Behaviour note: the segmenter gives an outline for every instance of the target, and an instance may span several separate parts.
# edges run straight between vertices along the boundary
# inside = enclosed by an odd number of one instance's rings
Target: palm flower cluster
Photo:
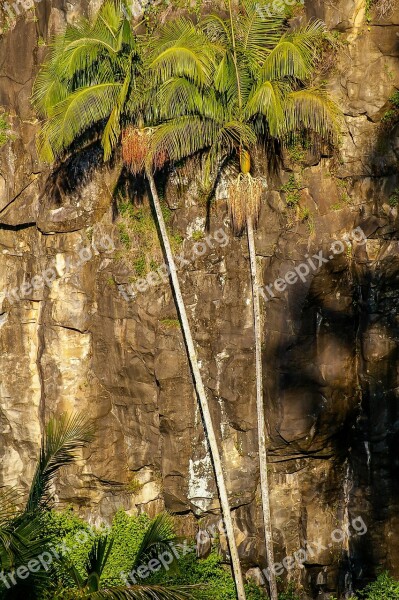
[[[233,229],[238,233],[242,232],[246,225],[249,217],[253,220],[253,225],[256,226],[260,210],[260,206],[263,190],[263,181],[259,178],[255,178],[249,173],[239,173],[236,178],[229,182],[228,188],[229,206],[229,210]]]
[[[124,163],[135,176],[144,172],[146,165],[146,160],[150,154],[151,150],[151,144],[152,130],[149,128],[143,128],[135,127],[130,125],[123,130],[121,139],[122,151],[122,158]],[[165,166],[168,161],[168,154],[165,148],[158,147],[152,158],[152,164],[155,170],[160,170]]]

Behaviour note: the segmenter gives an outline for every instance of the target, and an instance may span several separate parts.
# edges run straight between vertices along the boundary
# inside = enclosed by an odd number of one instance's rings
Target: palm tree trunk
[[[260,479],[266,550],[267,559],[269,570],[269,583],[271,600],[278,600],[276,577],[273,571],[274,557],[268,480],[267,463],[266,431],[263,398],[262,350],[261,343],[262,336],[261,329],[259,287],[254,236],[253,220],[251,216],[247,216],[247,223],[248,245],[250,258],[254,324],[255,344],[256,380],[256,397],[257,413],[260,474]]]
[[[235,539],[232,519],[223,472],[221,459],[218,447],[208,402],[200,371],[196,352],[178,278],[175,264],[161,208],[153,175],[148,171],[147,175],[152,195],[154,206],[170,272],[178,311],[182,325],[185,340],[196,389],[201,408],[205,430],[209,444],[221,506],[229,547],[238,600],[245,600],[245,591],[237,547]]]

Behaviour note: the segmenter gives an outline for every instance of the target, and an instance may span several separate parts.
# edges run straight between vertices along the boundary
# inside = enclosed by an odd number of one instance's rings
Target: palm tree
[[[203,20],[196,29],[201,43],[201,54],[196,53],[196,45],[192,44],[192,52],[177,59],[174,51],[180,47],[182,31],[190,26],[182,20],[172,22],[161,31],[151,53],[149,66],[162,83],[157,94],[163,122],[152,131],[151,142],[153,153],[164,152],[172,163],[201,152],[206,156],[204,172],[208,189],[212,190],[223,166],[230,160],[238,164],[239,175],[229,184],[229,206],[234,230],[240,234],[246,226],[248,241],[252,290],[256,364],[256,396],[262,502],[267,559],[269,566],[274,565],[274,558],[267,467],[267,456],[261,347],[261,324],[258,275],[254,237],[254,228],[257,224],[263,187],[262,182],[251,175],[253,150],[268,139],[285,143],[299,134],[315,137],[332,144],[337,140],[340,115],[338,108],[324,89],[312,82],[321,44],[326,37],[324,24],[316,21],[290,31],[283,15],[269,17],[257,10],[257,0],[242,0],[237,13],[233,14],[231,0],[227,0],[228,18],[212,15]],[[272,600],[277,600],[276,576],[271,572],[269,584]],[[211,67],[204,60],[204,56],[211,56],[215,56]],[[208,42],[202,42],[204,33]]]
[[[176,64],[177,71],[184,75],[192,68],[193,56],[197,61],[195,81],[211,83],[215,52],[213,46],[206,43],[206,37],[187,21],[179,21],[180,33],[178,44],[164,50],[152,63],[150,70],[145,70],[131,26],[124,16],[122,3],[107,0],[102,6],[93,22],[86,20],[75,26],[68,25],[64,34],[56,38],[48,60],[41,70],[34,85],[33,102],[40,116],[47,119],[39,135],[39,149],[42,157],[50,162],[87,142],[85,135],[92,133],[90,141],[101,139],[105,160],[109,159],[117,147],[122,132],[124,159],[133,172],[145,170],[149,184],[162,242],[170,271],[175,300],[180,317],[190,363],[213,463],[239,600],[245,600],[245,592],[220,454],[194,343],[178,278],[154,177],[154,171],[162,166],[169,157],[161,146],[157,147],[152,145],[152,129],[144,126],[154,126],[165,119],[163,107],[153,102],[153,88],[162,84],[163,63]],[[149,149],[151,144],[150,160],[144,160]]]
[[[186,600],[192,597],[191,593],[196,586],[139,585],[108,585],[105,579],[104,574],[113,546],[113,539],[110,534],[102,536],[95,540],[88,554],[84,568],[84,576],[80,573],[76,566],[66,557],[62,556],[58,565],[62,572],[73,584],[72,590],[69,585],[63,586],[54,578],[53,586],[49,591],[52,599],[63,600],[81,599],[94,600],[122,599],[143,600]],[[171,552],[170,544],[176,539],[171,518],[167,513],[162,513],[152,520],[142,540],[132,566],[132,571],[146,564],[162,552]]]
[[[26,505],[23,510],[16,508],[21,505],[22,493],[15,489],[2,491],[0,495],[0,570],[6,575],[20,566],[24,566],[37,557],[51,540],[42,535],[42,520],[43,511],[49,507],[51,500],[50,488],[56,474],[63,467],[74,462],[77,457],[75,452],[86,445],[93,439],[93,425],[80,412],[70,416],[64,414],[57,418],[50,419],[45,429],[41,444],[40,455]],[[0,594],[2,598],[34,598],[36,591],[42,589],[47,583],[46,573],[42,571],[30,574],[29,579],[17,579],[17,584],[12,586],[1,580],[4,585],[3,590]]]

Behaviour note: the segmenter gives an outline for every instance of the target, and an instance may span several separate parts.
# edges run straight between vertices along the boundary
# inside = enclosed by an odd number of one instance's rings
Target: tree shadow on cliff
[[[46,181],[44,191],[45,195],[51,199],[53,203],[59,206],[63,203],[63,199],[70,194],[78,191],[92,178],[94,173],[104,167],[103,155],[103,151],[99,142],[93,143],[86,146],[81,139],[74,149],[73,147],[68,156],[57,162]]]
[[[336,469],[329,486],[314,482],[322,505],[329,506],[337,501],[342,505],[347,501],[350,520],[361,515],[369,530],[365,536],[352,536],[350,557],[342,553],[338,577],[341,592],[348,584],[348,577],[360,586],[375,574],[375,566],[380,563],[385,534],[380,523],[392,516],[393,507],[399,507],[399,464],[397,446],[399,439],[399,410],[396,393],[397,373],[391,366],[397,364],[399,353],[397,344],[383,352],[382,363],[366,360],[364,354],[370,328],[381,326],[379,334],[389,338],[393,332],[399,340],[397,313],[394,298],[399,298],[399,265],[386,271],[382,264],[372,271],[365,265],[346,273],[330,264],[316,275],[302,305],[291,310],[299,324],[296,333],[286,341],[278,344],[265,364],[269,403],[274,413],[271,423],[272,448],[270,452],[270,462],[299,461],[302,469],[313,460],[332,460]],[[343,496],[343,480],[346,468],[351,470],[352,488],[349,499]],[[308,564],[314,594],[318,591],[316,579],[322,567]],[[351,297],[351,302],[337,302],[336,297]],[[286,414],[292,407],[295,420]],[[345,366],[350,366],[347,373],[339,373]],[[343,505],[340,514],[343,523],[345,509]],[[375,301],[376,286],[381,297]],[[340,368],[340,354],[345,357]],[[277,406],[272,398],[280,398]],[[320,368],[320,356],[324,365]]]

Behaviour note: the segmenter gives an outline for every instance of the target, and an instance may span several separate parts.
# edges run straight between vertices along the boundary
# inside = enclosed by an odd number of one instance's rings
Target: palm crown
[[[324,89],[310,84],[316,61],[316,52],[323,39],[325,32],[323,24],[316,21],[291,31],[282,16],[267,17],[258,10],[256,0],[243,0],[239,14],[225,18],[213,14],[196,25],[186,18],[179,18],[162,27],[155,39],[139,44],[130,24],[124,16],[121,3],[107,1],[102,5],[93,23],[86,20],[75,26],[69,25],[64,33],[55,39],[50,56],[40,73],[34,86],[33,101],[40,115],[47,119],[38,140],[42,156],[50,161],[61,154],[85,132],[96,130],[101,138],[106,160],[118,145],[122,129],[130,123],[152,127],[152,157],[162,149],[171,161],[177,161],[203,150],[209,150],[209,161],[229,156],[240,147],[250,148],[267,135],[281,139],[300,130],[312,130],[325,139],[337,137],[338,110]]]
[[[39,73],[34,86],[32,100],[40,116],[48,120],[39,134],[39,150],[44,159],[51,162],[62,153],[85,132],[95,133],[101,138],[105,159],[109,158],[119,139],[128,98],[132,95],[140,68],[140,62],[136,40],[129,22],[124,16],[121,3],[107,1],[101,7],[94,21],[83,20],[76,25],[68,25],[64,33],[55,38],[48,60]]]
[[[312,133],[329,142],[336,142],[339,125],[339,110],[324,88],[312,83],[319,49],[326,36],[325,26],[317,20],[291,31],[282,16],[267,17],[258,12],[256,0],[242,0],[238,14],[233,15],[230,4],[228,18],[211,14],[196,26],[182,18],[164,26],[149,56],[148,67],[157,85],[157,99],[162,119],[152,136],[153,153],[162,148],[174,162],[203,150],[207,152],[205,175],[217,173],[222,163],[238,153],[240,157],[241,171],[245,174],[251,170],[249,150],[269,137],[285,142],[299,132]],[[233,218],[239,230],[246,220],[240,217],[238,205]],[[253,180],[248,180],[250,188],[257,184]]]

